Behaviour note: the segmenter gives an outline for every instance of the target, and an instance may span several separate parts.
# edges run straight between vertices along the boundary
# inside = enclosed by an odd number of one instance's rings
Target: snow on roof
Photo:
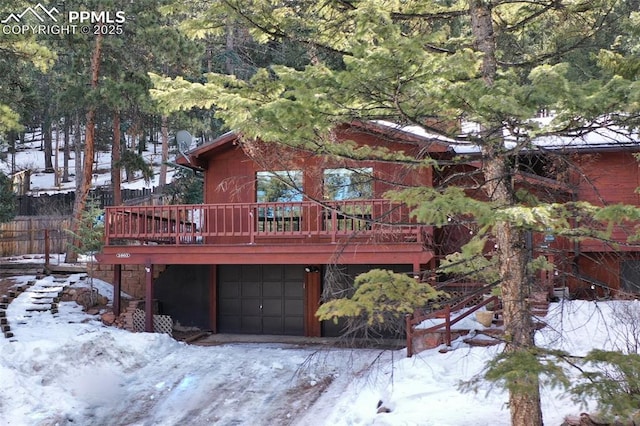
[[[425,128],[417,125],[403,125],[384,120],[373,120],[372,122],[380,126],[385,127],[391,129],[395,131],[401,132],[424,139],[424,140],[441,142],[448,144],[453,144],[457,143],[455,140],[435,133],[427,132]]]
[[[536,147],[548,150],[609,150],[623,148],[627,149],[631,148],[640,149],[640,136],[638,132],[627,129],[620,126],[604,122],[590,130],[570,135],[548,135],[535,138],[531,143]],[[451,150],[457,154],[475,154],[480,152],[479,146],[470,142],[466,143],[460,141],[481,131],[479,124],[472,122],[463,122],[461,126],[460,140],[454,139],[426,131],[423,127],[416,125],[403,125],[377,119],[374,123],[427,140],[436,141],[448,144]],[[505,146],[510,149],[517,146],[517,136],[505,129]],[[551,126],[554,116],[546,116],[531,120],[541,127]]]

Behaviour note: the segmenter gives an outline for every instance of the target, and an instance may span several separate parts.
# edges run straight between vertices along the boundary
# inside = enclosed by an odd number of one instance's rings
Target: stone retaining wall
[[[121,290],[134,298],[144,298],[145,292],[145,269],[144,265],[122,265],[121,274]],[[114,265],[102,264],[95,264],[93,277],[109,283],[113,283],[114,274],[113,276]],[[166,268],[166,265],[154,265],[154,272],[153,277],[154,281]]]

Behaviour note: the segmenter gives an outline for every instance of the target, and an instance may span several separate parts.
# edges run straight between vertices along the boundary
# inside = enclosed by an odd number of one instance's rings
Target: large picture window
[[[373,199],[373,168],[356,168],[352,169],[342,168],[335,169],[325,169],[323,178],[324,180],[324,195],[326,199],[332,200]]]
[[[338,203],[328,203],[333,206],[325,211],[323,227],[326,230],[331,230],[347,232],[361,231],[371,229],[372,207],[366,200],[373,199],[373,168],[337,168],[335,169],[325,169],[323,174],[324,190],[324,196],[327,201],[334,201]]]
[[[267,204],[257,208],[257,232],[270,233],[291,232],[300,230],[301,212],[301,207],[298,203],[303,200],[303,178],[302,171],[275,171],[271,172],[263,171],[257,172],[256,202]]]
[[[283,202],[302,201],[303,197],[302,193],[303,189],[302,171],[293,171],[272,171],[274,172],[263,171],[257,172],[257,187],[256,202]]]

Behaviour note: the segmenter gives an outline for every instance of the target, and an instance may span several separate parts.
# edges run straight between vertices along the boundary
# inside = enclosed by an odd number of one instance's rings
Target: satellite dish
[[[191,163],[189,158],[186,154],[189,150],[193,141],[193,137],[187,130],[181,130],[177,132],[175,137],[179,153],[186,158],[189,163]]]

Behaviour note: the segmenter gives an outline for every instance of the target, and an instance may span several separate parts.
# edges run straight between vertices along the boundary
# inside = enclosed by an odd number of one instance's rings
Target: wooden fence
[[[70,224],[71,218],[62,216],[17,216],[13,221],[0,224],[0,256],[16,256],[28,254],[44,254],[46,250],[45,244],[47,235],[49,240],[49,249],[51,253],[61,253],[66,251],[69,238],[69,233],[65,230],[70,229]]]

